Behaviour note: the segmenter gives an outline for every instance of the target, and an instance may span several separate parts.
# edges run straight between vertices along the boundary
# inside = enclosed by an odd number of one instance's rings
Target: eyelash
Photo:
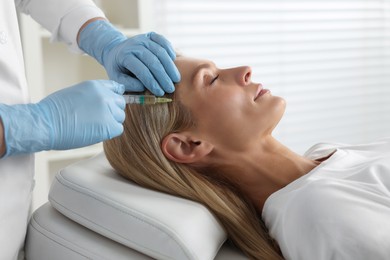
[[[210,85],[214,85],[213,84],[219,77],[219,75],[215,76],[217,77],[214,77],[210,83]]]

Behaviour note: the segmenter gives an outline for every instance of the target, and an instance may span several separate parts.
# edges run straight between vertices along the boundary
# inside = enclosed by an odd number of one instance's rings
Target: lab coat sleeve
[[[105,17],[105,16],[102,10],[98,8],[92,0],[15,0],[16,7],[19,11],[29,15],[36,21],[49,31],[51,32],[52,36],[51,41],[60,41],[66,43],[72,51],[81,53],[82,52],[79,48],[76,40],[78,32],[82,25],[91,18],[98,17]]]

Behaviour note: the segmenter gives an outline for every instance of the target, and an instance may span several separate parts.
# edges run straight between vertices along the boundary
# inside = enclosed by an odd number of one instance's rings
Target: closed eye
[[[215,76],[217,77],[214,77],[210,83],[211,86],[219,77],[219,75]]]

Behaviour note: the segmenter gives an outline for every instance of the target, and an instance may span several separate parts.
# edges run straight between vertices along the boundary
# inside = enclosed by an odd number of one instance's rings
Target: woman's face
[[[285,109],[285,102],[281,97],[272,96],[269,90],[264,89],[260,83],[255,83],[251,81],[251,68],[246,66],[227,69],[218,69],[212,61],[193,59],[188,57],[180,56],[174,61],[180,71],[181,75],[181,79],[180,83],[176,85],[176,96],[184,105],[190,109],[197,123],[196,129],[194,129],[196,134],[214,144],[220,144],[225,148],[227,147],[241,150],[270,134],[281,118]]]

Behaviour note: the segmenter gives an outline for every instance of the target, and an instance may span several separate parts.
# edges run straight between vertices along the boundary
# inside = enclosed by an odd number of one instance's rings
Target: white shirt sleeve
[[[26,14],[28,14],[41,25],[52,33],[51,41],[60,41],[66,43],[73,52],[82,52],[79,48],[76,40],[78,32],[82,25],[87,21],[95,17],[105,17],[104,13],[98,8],[92,0],[15,0],[15,3],[18,10]]]

